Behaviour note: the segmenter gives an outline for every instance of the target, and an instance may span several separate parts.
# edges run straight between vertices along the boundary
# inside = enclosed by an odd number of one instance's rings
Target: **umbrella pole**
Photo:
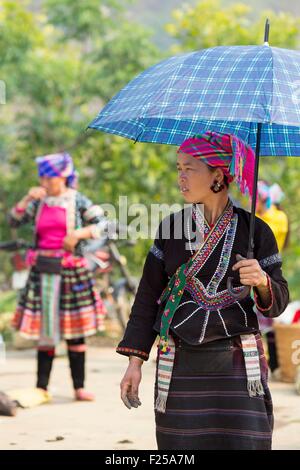
[[[250,220],[249,233],[247,255],[247,259],[254,259],[254,242],[255,220],[256,207],[257,191],[257,187],[259,167],[261,137],[262,123],[257,123],[257,136],[256,140],[255,161],[255,165],[253,185],[253,189]],[[236,293],[233,288],[233,278],[228,276],[227,283],[227,288],[231,295],[233,297],[238,300],[246,297],[250,294],[251,288],[245,285],[241,292]],[[264,43],[267,47],[269,44],[269,40],[270,22],[268,18],[265,24]]]
[[[258,123],[257,128],[256,148],[255,155],[255,168],[254,175],[253,190],[251,210],[250,224],[248,245],[247,258],[251,260],[254,256],[254,241],[255,219],[256,207],[257,191],[257,187],[259,167],[260,148],[262,123]],[[264,44],[268,46],[269,45],[269,41],[270,23],[269,19],[266,19],[264,37]]]
[[[251,260],[254,256],[254,242],[255,220],[256,206],[257,192],[257,188],[259,168],[260,148],[262,123],[258,123],[257,126],[256,151],[255,149],[255,167],[254,174],[253,189],[251,209],[249,235],[248,245],[247,258]]]
[[[250,220],[248,245],[247,254],[247,259],[254,259],[254,241],[255,221],[256,205],[257,191],[257,187],[259,167],[260,148],[262,123],[258,123],[257,128],[257,134],[255,156],[255,165],[253,185],[253,190],[252,199]],[[250,294],[251,288],[248,286],[244,286],[242,290],[238,293],[234,291],[233,286],[233,278],[228,276],[227,281],[227,288],[231,295],[233,297],[237,300],[240,300],[246,297]],[[237,262],[241,259],[237,257]]]

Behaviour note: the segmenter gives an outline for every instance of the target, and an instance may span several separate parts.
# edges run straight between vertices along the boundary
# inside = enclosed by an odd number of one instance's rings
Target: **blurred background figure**
[[[275,236],[278,246],[279,252],[280,252],[287,247],[289,235],[289,224],[287,215],[283,209],[281,203],[285,196],[285,195],[280,186],[276,183],[272,185],[267,184],[265,181],[258,181],[258,198],[256,215],[266,222],[271,228]]]
[[[86,349],[85,338],[104,329],[105,307],[96,289],[84,255],[84,248],[88,239],[100,239],[107,226],[107,221],[100,206],[94,204],[84,195],[73,188],[78,185],[78,174],[76,174],[71,156],[64,152],[40,157],[36,159],[40,181],[40,185],[31,189],[10,212],[10,225],[16,228],[29,222],[35,226],[33,248],[27,252],[27,262],[31,269],[25,289],[21,293],[18,305],[13,320],[13,325],[24,337],[38,341],[37,363],[37,388],[45,391],[46,395],[56,347],[62,339],[66,340],[72,379],[75,393],[75,400],[90,401],[94,399],[93,395],[84,389],[85,373],[85,353]]]
[[[279,251],[281,252],[288,246],[289,232],[289,223],[287,215],[281,206],[281,203],[285,196],[284,192],[277,183],[271,185],[261,179],[258,183],[258,191],[256,211],[256,215],[268,224],[272,230],[276,239]],[[257,312],[261,332],[265,335],[268,349],[268,357],[269,365],[273,378],[280,378],[279,366],[278,361],[275,334],[273,328],[273,319],[264,317],[260,312]]]

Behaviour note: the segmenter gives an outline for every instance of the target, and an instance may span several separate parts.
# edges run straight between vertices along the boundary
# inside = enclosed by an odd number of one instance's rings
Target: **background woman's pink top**
[[[67,233],[66,218],[66,209],[61,207],[57,207],[49,206],[45,203],[42,208],[40,215],[38,219],[36,230],[37,236],[37,247],[40,249],[63,249],[63,241]]]

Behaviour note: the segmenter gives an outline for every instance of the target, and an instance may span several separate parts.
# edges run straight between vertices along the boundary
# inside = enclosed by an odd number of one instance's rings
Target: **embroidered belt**
[[[35,250],[31,249],[27,251],[26,262],[28,266],[32,267],[36,265],[37,258],[39,255],[42,256],[52,258],[52,257],[57,258],[62,258],[62,267],[68,268],[81,267],[87,267],[87,261],[85,258],[76,256],[71,253],[64,250],[57,250],[59,249],[53,250],[37,249]]]

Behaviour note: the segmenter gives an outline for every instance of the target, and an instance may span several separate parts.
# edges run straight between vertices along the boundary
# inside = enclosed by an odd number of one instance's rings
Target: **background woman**
[[[58,153],[37,158],[38,171],[41,185],[30,189],[26,195],[10,212],[10,225],[15,228],[30,222],[35,226],[34,249],[27,254],[31,270],[27,284],[21,296],[13,320],[14,327],[25,337],[38,341],[38,354],[37,387],[46,391],[47,389],[56,346],[62,338],[67,341],[68,355],[76,400],[93,400],[94,396],[84,389],[85,371],[85,337],[92,335],[103,328],[105,310],[104,305],[94,288],[92,277],[86,266],[82,250],[86,239],[99,237],[107,225],[101,207],[93,204],[87,197],[72,188],[76,178],[72,157],[66,153]]]

